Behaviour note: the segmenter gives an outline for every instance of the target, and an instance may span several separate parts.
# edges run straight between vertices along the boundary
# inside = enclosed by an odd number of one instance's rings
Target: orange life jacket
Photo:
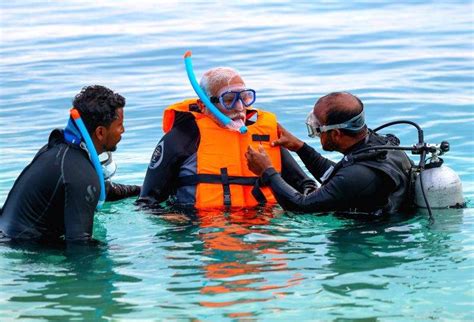
[[[248,146],[258,150],[259,145],[263,147],[270,157],[273,166],[277,172],[281,172],[281,156],[279,147],[273,147],[269,144],[278,138],[276,116],[272,113],[259,110],[247,109],[247,115],[251,112],[257,113],[257,119],[255,123],[247,126],[248,130],[245,134],[223,128],[216,123],[213,119],[200,112],[197,103],[197,99],[189,99],[170,106],[164,111],[163,122],[163,129],[166,133],[172,129],[175,119],[176,112],[187,112],[193,114],[200,133],[200,141],[197,153],[196,175],[188,178],[179,178],[183,185],[197,185],[195,200],[195,209],[230,207],[253,207],[263,203],[270,204],[275,204],[276,200],[268,187],[260,187],[256,176],[248,168],[245,156]]]

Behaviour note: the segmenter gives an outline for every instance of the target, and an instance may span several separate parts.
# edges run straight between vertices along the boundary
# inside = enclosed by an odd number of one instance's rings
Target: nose
[[[239,112],[244,110],[244,106],[241,99],[239,98],[236,102],[234,106],[234,110],[239,111]]]

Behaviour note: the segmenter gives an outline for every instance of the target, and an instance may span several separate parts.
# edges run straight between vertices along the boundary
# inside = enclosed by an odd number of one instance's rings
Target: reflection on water
[[[203,212],[193,216],[171,213],[159,217],[151,216],[147,219],[161,228],[165,220],[169,226],[155,235],[157,245],[162,245],[167,267],[170,271],[169,279],[162,279],[169,298],[174,300],[162,301],[157,307],[167,311],[161,316],[187,319],[256,318],[267,313],[289,318],[295,314],[302,314],[309,319],[331,319],[339,317],[368,317],[367,308],[378,308],[375,317],[401,317],[399,310],[417,311],[418,316],[427,318],[446,304],[445,297],[418,304],[420,293],[440,295],[454,287],[445,277],[455,266],[467,284],[456,286],[458,302],[450,304],[452,310],[465,317],[469,307],[462,299],[473,278],[468,275],[473,263],[461,255],[464,250],[451,236],[462,233],[465,209],[435,211],[436,223],[430,226],[426,214],[422,213],[371,223],[339,218],[330,215],[320,216],[287,214],[275,209],[261,211],[244,211],[228,213]]]
[[[163,235],[156,235],[159,238],[173,241],[172,247],[167,248],[168,254],[166,258],[173,261],[173,279],[178,277],[179,281],[170,281],[174,285],[167,290],[182,296],[199,295],[199,301],[195,304],[205,308],[215,308],[232,307],[227,315],[229,317],[252,317],[256,312],[239,310],[239,306],[245,304],[271,301],[282,296],[287,292],[291,292],[292,287],[299,284],[303,279],[299,274],[294,272],[288,267],[284,251],[280,249],[288,240],[275,234],[270,225],[275,215],[279,216],[278,211],[269,209],[264,210],[246,210],[227,212],[223,213],[219,211],[199,212],[188,219],[193,223],[187,224],[172,232],[168,231]],[[198,253],[201,258],[198,264],[190,266],[188,257],[179,251],[186,249],[191,241],[193,245],[193,253]],[[186,285],[190,275],[201,280],[202,287],[190,288]],[[183,214],[166,214],[167,220],[183,222]],[[274,280],[275,274],[285,277]],[[190,274],[190,269],[195,272]]]
[[[427,215],[421,212],[413,216],[370,223],[327,215],[321,216],[292,214],[273,209],[224,213],[216,212],[203,212],[193,215],[164,212],[160,215],[134,211],[133,200],[125,210],[120,202],[109,205],[106,214],[99,215],[94,235],[102,240],[108,240],[107,244],[97,248],[55,249],[46,250],[33,247],[13,247],[1,246],[2,294],[0,310],[13,317],[97,320],[111,318],[210,320],[249,318],[259,319],[266,313],[286,320],[296,315],[313,320],[331,320],[337,318],[399,318],[414,314],[423,320],[435,314],[448,318],[467,318],[470,305],[465,299],[472,286],[473,258],[463,255],[474,246],[469,236],[474,213],[469,209],[435,211],[435,224],[429,225]],[[130,226],[125,232],[116,223],[124,221]],[[112,232],[104,230],[104,222],[112,228]],[[431,294],[428,298],[420,297],[424,294]],[[139,232],[133,236],[130,231]]]

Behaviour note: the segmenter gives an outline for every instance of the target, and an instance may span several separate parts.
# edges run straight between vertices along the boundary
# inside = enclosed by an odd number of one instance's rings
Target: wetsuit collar
[[[77,145],[81,145],[80,144],[82,140],[82,136],[80,132],[74,123],[70,117],[66,127],[64,131],[64,137],[65,141],[71,144]]]

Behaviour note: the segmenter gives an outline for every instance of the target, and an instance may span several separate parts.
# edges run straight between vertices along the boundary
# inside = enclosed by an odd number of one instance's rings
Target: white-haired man
[[[151,206],[167,201],[175,206],[198,209],[238,207],[245,208],[266,204],[277,203],[268,187],[263,187],[257,177],[246,166],[245,152],[249,146],[262,146],[271,158],[276,169],[289,184],[302,194],[315,189],[315,182],[306,175],[286,149],[279,147],[272,147],[270,143],[278,138],[276,118],[274,114],[252,108],[256,98],[256,93],[253,89],[247,88],[244,81],[236,70],[225,67],[209,69],[202,77],[200,85],[217,108],[236,123],[247,126],[248,132],[243,134],[222,126],[219,122],[198,98],[188,99],[170,106],[165,110],[163,118],[163,129],[165,134],[159,142],[152,155],[138,202]]]

